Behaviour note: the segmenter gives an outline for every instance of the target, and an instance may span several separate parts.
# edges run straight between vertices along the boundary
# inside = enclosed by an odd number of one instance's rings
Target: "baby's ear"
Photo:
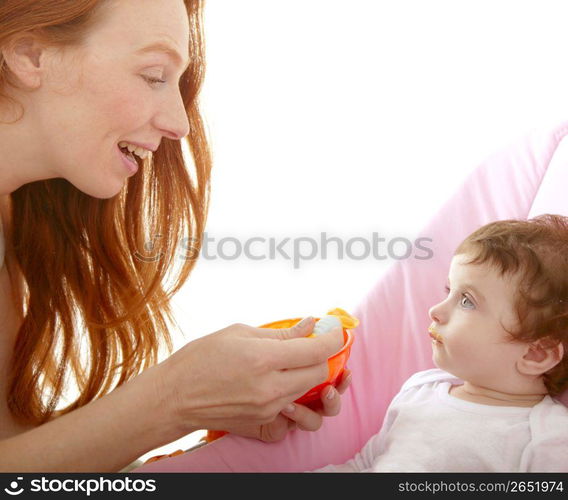
[[[520,373],[528,375],[541,375],[556,366],[562,359],[564,355],[564,348],[562,342],[554,340],[548,339],[540,339],[532,343],[528,344],[526,350],[521,358],[517,362],[517,367]]]

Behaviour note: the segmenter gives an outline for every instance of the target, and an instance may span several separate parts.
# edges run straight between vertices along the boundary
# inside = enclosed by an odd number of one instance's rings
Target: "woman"
[[[5,260],[0,269],[0,471],[116,471],[148,451],[202,428],[222,429],[267,441],[281,439],[291,427],[316,431],[323,415],[335,415],[339,412],[340,395],[349,382],[326,392],[318,412],[290,402],[327,377],[327,358],[340,348],[343,336],[338,331],[313,339],[303,339],[313,325],[312,318],[287,331],[268,331],[236,324],[190,343],[157,365],[160,345],[171,347],[167,322],[172,320],[168,301],[187,279],[195,261],[187,257],[169,290],[162,283],[172,268],[181,237],[187,235],[198,241],[205,225],[211,162],[197,101],[204,70],[201,24],[201,0],[4,0],[0,5],[0,215],[4,226]],[[141,250],[145,240],[158,233],[164,235],[159,253],[149,260]],[[187,135],[194,171],[190,176],[181,153],[181,142]],[[66,386],[75,382],[79,396],[71,401],[64,400]]]

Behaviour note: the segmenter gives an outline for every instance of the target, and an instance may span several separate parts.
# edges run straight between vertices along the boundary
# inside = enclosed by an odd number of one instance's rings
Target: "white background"
[[[202,99],[214,157],[211,209],[206,230],[211,238],[277,238],[319,237],[322,231],[345,240],[355,237],[370,239],[373,231],[386,238],[413,237],[473,169],[489,155],[536,128],[554,125],[567,117],[568,43],[566,36],[568,5],[565,0],[246,0],[208,0],[205,18],[208,69]],[[176,346],[236,322],[256,325],[277,319],[322,314],[333,307],[354,308],[392,261],[336,259],[331,245],[331,258],[306,261],[296,270],[288,260],[200,260],[184,289],[174,299],[174,310],[183,335],[176,335]],[[149,453],[142,458],[191,446],[204,433],[197,433]],[[227,245],[224,252],[232,253],[235,247]]]

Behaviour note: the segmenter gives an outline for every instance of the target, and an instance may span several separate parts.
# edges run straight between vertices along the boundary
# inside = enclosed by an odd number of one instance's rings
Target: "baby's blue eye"
[[[465,308],[470,309],[475,308],[475,305],[464,292],[461,295],[460,305]],[[447,295],[449,294],[451,290],[450,290],[449,286],[446,285],[444,289]],[[470,305],[465,305],[468,304]]]
[[[470,303],[472,307],[465,307],[469,309],[476,307],[475,306],[475,304],[466,296],[468,295],[462,294],[462,298],[460,301],[460,305],[464,306],[464,300]]]

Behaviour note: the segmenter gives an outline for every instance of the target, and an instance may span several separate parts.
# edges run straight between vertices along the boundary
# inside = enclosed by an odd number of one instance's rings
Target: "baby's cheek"
[[[465,365],[471,360],[477,358],[477,348],[465,339],[458,336],[444,338],[444,344],[439,348],[440,354],[439,359],[441,363],[450,364]]]
[[[478,344],[469,340],[463,339],[459,339],[453,343],[448,346],[452,355],[461,359],[466,360],[476,360],[484,354],[484,349]]]

